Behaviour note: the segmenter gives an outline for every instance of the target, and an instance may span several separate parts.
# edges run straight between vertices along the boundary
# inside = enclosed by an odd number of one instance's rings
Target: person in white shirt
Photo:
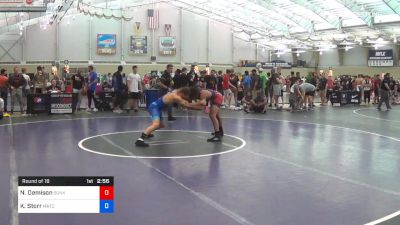
[[[30,79],[29,75],[26,74],[26,68],[22,68],[21,71],[23,76],[26,81],[26,84],[24,88],[23,89],[23,96],[24,94],[23,100],[24,108],[27,109],[28,97],[31,93],[30,87],[31,83],[31,79]]]
[[[132,73],[129,74],[127,78],[127,83],[129,94],[129,109],[133,108],[136,113],[138,110],[138,103],[141,95],[142,89],[142,83],[140,75],[138,73],[138,68],[135,64],[132,68]]]

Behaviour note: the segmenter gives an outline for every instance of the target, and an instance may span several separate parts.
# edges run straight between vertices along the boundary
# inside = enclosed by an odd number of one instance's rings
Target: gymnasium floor
[[[228,225],[233,224],[291,225],[360,225],[382,218],[382,223],[377,222],[372,224],[391,225],[400,224],[400,217],[386,217],[400,211],[400,107],[394,106],[392,112],[378,111],[372,107],[351,107],[333,108],[329,106],[306,112],[295,113],[270,111],[265,115],[246,114],[242,112],[224,111],[223,118],[226,136],[222,144],[206,143],[205,138],[209,136],[211,125],[206,115],[200,112],[177,112],[178,120],[167,125],[166,131],[158,132],[149,150],[134,148],[133,143],[139,133],[149,122],[146,112],[142,111],[137,116],[122,114],[80,112],[76,115],[23,117],[10,119],[6,118],[0,122],[0,199],[0,224],[21,225],[110,225]],[[89,214],[16,214],[16,176],[97,176],[115,176],[115,213],[110,215]]]

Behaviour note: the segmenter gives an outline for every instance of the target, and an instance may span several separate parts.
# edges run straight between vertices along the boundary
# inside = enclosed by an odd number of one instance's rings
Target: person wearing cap
[[[0,72],[0,96],[3,100],[4,104],[4,112],[8,111],[7,110],[7,105],[8,91],[9,87],[8,82],[8,78],[5,69],[1,69]]]

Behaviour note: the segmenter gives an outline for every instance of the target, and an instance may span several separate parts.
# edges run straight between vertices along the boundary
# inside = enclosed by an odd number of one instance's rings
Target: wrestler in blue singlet
[[[163,97],[160,97],[159,99],[150,104],[148,110],[152,119],[152,121],[157,120],[161,120],[162,116],[162,112],[163,108],[167,105],[163,102]]]

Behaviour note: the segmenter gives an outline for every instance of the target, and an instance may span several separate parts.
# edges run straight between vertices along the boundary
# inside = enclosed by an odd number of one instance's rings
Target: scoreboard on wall
[[[113,177],[18,177],[18,212],[21,213],[114,213],[114,181]]]
[[[394,65],[393,60],[393,50],[369,50],[368,61],[368,66],[373,67],[390,67]]]

